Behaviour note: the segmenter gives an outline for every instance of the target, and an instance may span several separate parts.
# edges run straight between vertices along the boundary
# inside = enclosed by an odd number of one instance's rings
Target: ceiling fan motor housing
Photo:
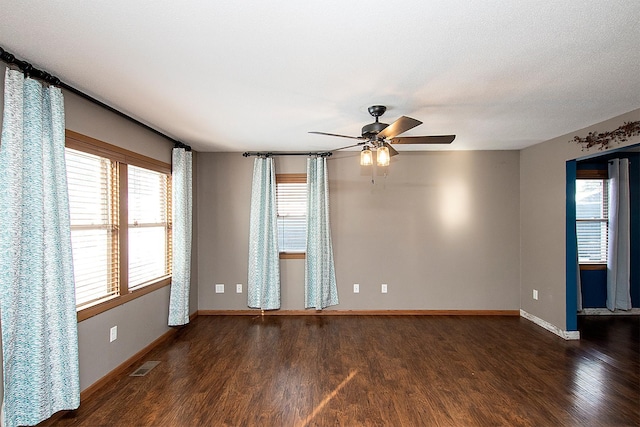
[[[376,122],[366,125],[362,128],[362,136],[366,138],[374,138],[377,134],[388,126],[388,124],[379,122],[376,121]]]

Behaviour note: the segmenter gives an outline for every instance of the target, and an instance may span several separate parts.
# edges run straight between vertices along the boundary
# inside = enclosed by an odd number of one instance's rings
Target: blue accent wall
[[[576,205],[575,201],[576,185],[576,176],[577,164],[575,160],[566,162],[566,260],[566,331],[577,331],[577,270],[576,266],[577,260],[576,216]]]
[[[613,158],[628,158],[630,162],[630,213],[631,225],[630,229],[631,239],[631,278],[630,282],[632,306],[636,308],[640,307],[640,153],[634,152],[618,152],[609,154],[596,158],[578,162],[577,170],[594,169],[607,169],[607,161]],[[606,308],[606,270],[584,270],[580,272],[584,308]]]

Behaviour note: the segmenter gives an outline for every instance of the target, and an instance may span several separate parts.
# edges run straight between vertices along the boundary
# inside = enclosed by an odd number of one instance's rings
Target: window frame
[[[609,179],[608,170],[604,169],[578,169],[576,172],[576,180],[603,180],[606,188],[608,184],[607,180]],[[579,262],[579,270],[607,270],[607,259],[603,262]],[[581,220],[576,218],[576,225],[580,222],[588,221],[590,220]],[[609,217],[607,215],[606,221],[608,230]]]
[[[120,197],[119,198],[119,246],[120,255],[119,266],[120,270],[119,295],[112,296],[77,311],[77,320],[80,322],[164,287],[170,285],[172,276],[169,274],[148,282],[145,286],[138,287],[134,290],[128,290],[128,263],[122,260],[127,260],[128,250],[128,172],[127,165],[140,167],[168,175],[168,196],[170,205],[171,189],[171,165],[166,163],[84,135],[67,129],[65,133],[65,147],[107,158],[118,163]],[[172,220],[169,210],[168,227],[168,238],[171,238]],[[169,256],[171,256],[171,242],[169,239],[168,248]]]
[[[277,210],[278,195],[277,190],[278,184],[283,183],[304,183],[306,186],[307,180],[307,173],[284,173],[282,174],[276,174],[276,208]],[[279,259],[306,259],[306,252],[290,252],[282,251],[281,252],[279,248]],[[305,211],[305,220],[307,215]],[[307,193],[306,193],[308,198],[308,191]]]

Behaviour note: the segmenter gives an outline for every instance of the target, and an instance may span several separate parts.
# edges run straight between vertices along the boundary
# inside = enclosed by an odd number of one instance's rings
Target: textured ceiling
[[[517,149],[538,143],[640,107],[640,0],[442,1],[415,0],[405,1],[244,1],[230,2],[158,0],[154,1],[0,1],[0,46],[69,84],[200,151],[291,150],[328,150],[349,144],[350,140],[307,134],[311,130],[358,136],[362,126],[372,121],[366,107],[377,103],[389,107],[382,121],[390,123],[403,114],[425,122],[405,135],[457,134],[457,140],[445,149]],[[397,150],[430,149],[434,146],[402,146]]]

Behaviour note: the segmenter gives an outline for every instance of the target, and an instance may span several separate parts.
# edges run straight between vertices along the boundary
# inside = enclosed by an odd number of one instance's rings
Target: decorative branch
[[[633,122],[626,122],[621,126],[615,130],[601,133],[595,132],[589,132],[587,136],[583,138],[576,136],[570,142],[574,142],[582,145],[582,150],[588,149],[592,147],[596,147],[600,150],[607,149],[615,142],[619,143],[628,141],[629,137],[640,135],[640,121],[635,121]]]

